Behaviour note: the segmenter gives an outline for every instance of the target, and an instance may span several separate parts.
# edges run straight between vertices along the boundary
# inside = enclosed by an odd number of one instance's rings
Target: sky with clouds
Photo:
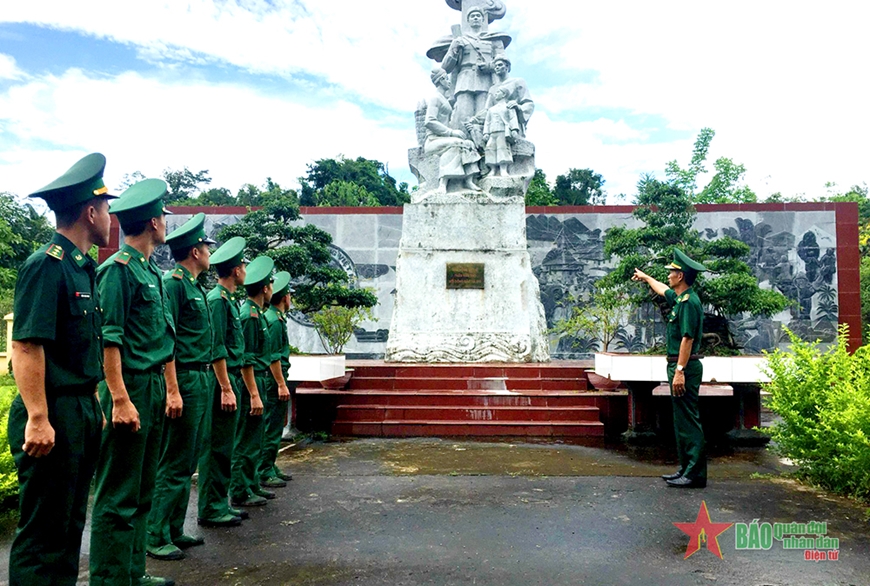
[[[417,103],[434,92],[427,74],[434,64],[424,56],[432,41],[449,33],[461,14],[440,0],[30,0],[6,3],[0,11],[0,190],[25,194],[46,184],[88,151],[107,155],[106,184],[117,188],[125,174],[136,171],[158,177],[165,168],[209,169],[214,185],[236,190],[244,183],[264,184],[266,176],[290,188],[315,159],[338,156],[378,158],[398,180],[416,184],[408,168],[407,150],[416,144],[413,113]],[[590,168],[603,175],[611,203],[621,194],[633,195],[640,173],[661,173],[669,159],[687,164],[695,137],[703,126],[716,129],[709,159],[727,156],[747,167],[747,183],[759,194],[822,196],[829,180],[844,188],[870,180],[867,24],[870,8],[858,1],[649,1],[506,0],[507,16],[490,27],[511,34],[512,76],[525,78],[538,107],[527,130],[537,149],[537,164],[551,180],[571,167]]]

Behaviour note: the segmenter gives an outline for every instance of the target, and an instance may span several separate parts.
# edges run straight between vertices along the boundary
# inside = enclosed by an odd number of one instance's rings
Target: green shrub
[[[10,499],[18,494],[18,484],[17,473],[9,447],[7,428],[10,406],[17,393],[17,389],[11,377],[3,375],[0,379],[0,507]]]
[[[850,356],[847,347],[848,327],[841,326],[836,345],[825,351],[818,348],[818,342],[807,343],[788,331],[792,344],[790,352],[778,350],[768,356],[768,370],[773,381],[765,387],[771,393],[769,407],[783,418],[772,429],[771,434],[780,453],[794,461],[799,467],[799,474],[809,481],[839,493],[870,500],[870,347],[863,346]]]

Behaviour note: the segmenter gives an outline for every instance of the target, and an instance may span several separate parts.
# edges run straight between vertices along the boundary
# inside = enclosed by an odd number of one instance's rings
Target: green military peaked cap
[[[106,157],[99,153],[92,153],[82,158],[57,179],[31,194],[30,197],[38,197],[44,199],[52,211],[61,211],[82,203],[96,197],[115,198],[116,196],[108,194],[108,190],[103,181],[103,175],[106,163]]]
[[[273,297],[282,297],[293,291],[293,289],[290,285],[291,276],[287,271],[282,271],[275,274],[273,285]]]
[[[210,262],[212,266],[225,265],[228,267],[234,267],[245,263],[244,252],[246,245],[246,240],[242,237],[238,236],[230,239],[212,253]]]
[[[164,206],[163,200],[168,188],[167,183],[160,179],[145,179],[131,186],[122,193],[120,197],[110,205],[110,213],[117,215],[121,224],[150,220],[164,214],[172,214]]]
[[[693,260],[680,250],[675,248],[674,251],[674,259],[666,268],[670,270],[678,270],[684,272],[692,271],[697,272],[702,272],[707,270],[705,266]]]
[[[198,245],[202,243],[209,244],[217,244],[214,240],[208,238],[204,230],[205,213],[198,213],[191,218],[181,226],[166,236],[166,243],[173,252]]]
[[[246,271],[246,278],[244,284],[246,287],[251,286],[266,286],[272,279],[272,272],[274,267],[274,263],[273,259],[267,256],[259,256],[248,264]]]

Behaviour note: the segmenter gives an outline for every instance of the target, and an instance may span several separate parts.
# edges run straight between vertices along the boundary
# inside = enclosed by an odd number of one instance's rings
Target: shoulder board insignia
[[[115,262],[123,265],[127,265],[131,258],[130,252],[121,252],[114,258]]]
[[[255,307],[251,307],[250,312],[250,317],[259,317],[259,313]]]
[[[64,251],[62,247],[56,244],[52,244],[46,251],[46,255],[61,261],[64,257]]]
[[[179,280],[184,278],[184,274],[182,270],[180,269],[175,269],[172,273],[172,277]]]
[[[688,300],[689,298],[690,297],[688,293],[686,294],[684,294],[680,299],[681,302],[684,302]]]
[[[221,290],[220,292],[221,298],[225,299],[225,300],[229,299],[229,298],[225,291]]]

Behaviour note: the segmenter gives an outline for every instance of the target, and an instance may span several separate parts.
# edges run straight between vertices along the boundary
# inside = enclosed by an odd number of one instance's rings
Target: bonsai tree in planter
[[[225,227],[218,233],[217,239],[222,242],[236,236],[243,236],[247,242],[247,253],[250,258],[264,254],[273,258],[277,270],[284,270],[292,275],[294,286],[294,309],[310,316],[326,306],[339,306],[349,308],[370,308],[377,304],[377,298],[373,293],[353,286],[344,271],[331,265],[332,260],[329,247],[332,241],[331,235],[319,228],[310,224],[300,226],[299,202],[295,192],[291,190],[284,190],[269,180],[264,191],[258,196],[263,208],[249,211],[239,222]]]
[[[632,215],[645,224],[638,228],[616,227],[609,229],[605,238],[605,254],[619,258],[615,269],[599,281],[600,286],[626,293],[634,304],[656,303],[665,322],[669,309],[662,298],[650,294],[649,290],[629,280],[637,267],[663,283],[667,280],[666,264],[673,256],[673,249],[678,248],[707,267],[710,272],[699,275],[694,287],[706,307],[703,347],[705,353],[736,354],[739,349],[727,321],[727,317],[747,312],[753,316],[768,317],[784,309],[791,302],[778,291],[761,289],[750,267],[743,259],[749,255],[750,248],[744,243],[728,236],[705,241],[693,227],[696,213],[691,196],[674,181],[663,182],[646,175],[638,184],[637,207]]]

